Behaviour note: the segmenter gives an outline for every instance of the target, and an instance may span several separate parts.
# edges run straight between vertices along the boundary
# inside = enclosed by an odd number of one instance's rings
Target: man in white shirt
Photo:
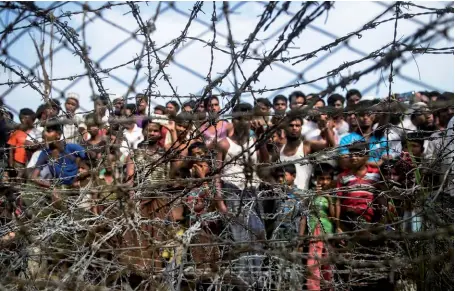
[[[138,148],[139,143],[141,143],[144,139],[143,133],[141,128],[137,126],[134,113],[135,111],[135,104],[127,104],[124,112],[123,116],[131,119],[129,122],[124,124],[123,136],[123,140],[121,144],[120,151],[124,156],[128,156],[131,150],[134,150]]]
[[[63,115],[63,118],[67,119],[71,119],[75,122],[71,123],[65,123],[63,126],[63,136],[65,140],[69,143],[79,143],[81,134],[80,135],[79,129],[80,125],[84,122],[82,116],[76,114],[76,112],[79,107],[79,95],[76,93],[68,93],[67,98],[65,102],[65,106],[66,114]]]

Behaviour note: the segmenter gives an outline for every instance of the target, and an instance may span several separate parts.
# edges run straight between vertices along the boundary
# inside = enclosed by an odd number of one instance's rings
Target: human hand
[[[205,178],[206,174],[206,170],[204,166],[199,165],[195,163],[192,168],[193,173],[194,173],[197,178]]]

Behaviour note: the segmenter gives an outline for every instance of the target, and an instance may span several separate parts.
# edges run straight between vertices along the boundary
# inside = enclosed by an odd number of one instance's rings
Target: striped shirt
[[[337,184],[337,188],[340,190],[337,194],[340,199],[341,212],[351,212],[364,217],[366,221],[370,222],[373,218],[374,212],[372,205],[374,198],[375,184],[381,179],[378,168],[367,166],[367,173],[362,177],[358,177],[349,170],[347,170],[340,174]]]

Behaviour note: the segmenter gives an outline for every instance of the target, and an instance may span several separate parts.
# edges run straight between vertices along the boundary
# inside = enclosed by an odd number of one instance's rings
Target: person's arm
[[[32,173],[31,178],[32,181],[39,186],[47,188],[50,188],[51,184],[50,181],[44,180],[40,178],[40,174],[41,170],[40,168],[36,168]]]
[[[336,135],[334,130],[335,126],[335,125],[332,119],[330,119],[326,122],[325,129],[324,127],[321,131],[321,135],[323,139],[327,142],[327,147],[335,147],[337,144]]]
[[[335,210],[336,206],[333,202],[333,197],[328,196],[329,206],[329,214],[331,218],[335,218],[336,216]]]

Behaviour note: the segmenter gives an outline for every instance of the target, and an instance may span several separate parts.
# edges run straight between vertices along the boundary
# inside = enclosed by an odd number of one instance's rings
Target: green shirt
[[[308,217],[309,233],[313,233],[318,223],[321,223],[322,231],[325,233],[333,233],[333,226],[331,221],[329,218],[330,214],[329,209],[329,199],[330,198],[318,195],[311,200],[310,209],[310,213]]]

